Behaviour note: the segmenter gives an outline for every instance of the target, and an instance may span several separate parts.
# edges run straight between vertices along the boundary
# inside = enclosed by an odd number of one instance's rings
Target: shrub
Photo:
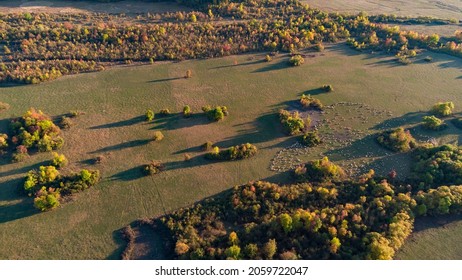
[[[91,171],[86,169],[82,169],[80,172],[78,177],[80,181],[88,186],[94,186],[98,182],[100,178],[100,174],[98,170]]]
[[[265,61],[268,62],[272,61],[272,57],[270,55],[266,55],[265,57]]]
[[[148,164],[144,165],[143,169],[146,174],[149,175],[154,175],[164,170],[165,166],[163,165],[161,161],[157,161],[153,160]]]
[[[71,111],[70,111],[68,115],[70,116],[68,117],[75,118],[77,117],[86,114],[82,111],[77,110],[73,110]]]
[[[58,207],[59,207],[60,203],[59,201],[60,199],[60,195],[59,190],[53,189],[55,188],[50,188],[46,189],[46,187],[42,187],[38,192],[36,197],[34,199],[34,206],[41,211],[47,211],[52,210]]]
[[[190,154],[184,154],[184,161],[190,161],[192,157],[191,156]]]
[[[305,133],[301,138],[301,142],[306,146],[310,147],[314,147],[322,143],[322,142],[318,134],[317,130],[313,130],[315,131],[310,131]]]
[[[441,130],[447,127],[443,120],[440,119],[434,116],[426,116],[424,117],[423,118],[423,126],[425,129],[432,130]]]
[[[65,154],[59,154],[55,152],[53,152],[52,155],[53,157],[52,162],[51,164],[57,168],[60,169],[66,166],[67,166],[68,162],[67,158],[63,155]]]
[[[94,162],[97,164],[100,164],[104,162],[105,161],[105,157],[102,155],[100,155],[96,157]]]
[[[153,111],[149,109],[148,109],[145,114],[145,120],[148,121],[152,121],[154,119],[155,115]]]
[[[293,66],[299,66],[303,64],[304,62],[304,58],[300,55],[294,55],[289,59],[289,63]]]
[[[311,108],[321,110],[323,109],[323,105],[321,101],[318,99],[311,97],[311,95],[305,95],[303,94],[300,100],[300,104],[304,107],[303,108],[307,109]]]
[[[166,116],[170,115],[171,112],[170,111],[168,108],[163,108],[165,109],[161,109],[159,113],[161,116]]]
[[[156,131],[154,132],[153,141],[159,142],[163,140],[164,138],[164,136],[162,132],[160,131]]]
[[[327,92],[332,92],[334,90],[332,85],[324,85],[320,88],[324,91]]]
[[[431,111],[434,115],[442,117],[448,116],[452,114],[452,110],[454,109],[454,103],[452,102],[438,102],[432,107]]]
[[[329,161],[328,157],[324,157],[323,159],[311,161],[304,165],[302,165],[294,170],[295,177],[301,181],[314,181],[318,182],[335,181],[341,180],[345,178],[346,174],[341,167]]]
[[[0,111],[7,110],[10,108],[10,105],[6,103],[2,102],[0,102]]]
[[[257,154],[258,150],[256,146],[249,143],[245,143],[247,144],[243,144],[231,147],[225,150],[221,150],[217,147],[214,147],[211,152],[206,154],[206,158],[216,160],[237,160],[249,158],[254,156]]]
[[[323,44],[321,43],[319,43],[315,45],[314,48],[316,51],[320,52],[324,51],[325,48]]]
[[[417,147],[417,143],[408,130],[403,130],[405,129],[401,127],[396,129],[388,131],[385,131],[379,134],[379,135],[376,139],[379,144],[388,149],[397,152],[407,152]]]
[[[189,105],[186,105],[183,109],[183,115],[185,118],[189,118],[190,117],[192,113],[191,109]]]
[[[205,143],[201,145],[201,149],[204,151],[208,151],[212,149],[213,145],[214,144],[210,141],[209,141],[205,142]]]
[[[212,109],[211,106],[207,105],[202,108],[203,111],[206,115],[209,120],[215,121],[219,121],[223,119],[224,119],[225,116],[228,116],[228,110],[226,106],[216,106],[216,107]]]
[[[185,77],[186,78],[191,78],[192,76],[192,71],[188,69],[186,72]]]
[[[73,123],[69,117],[63,116],[61,119],[60,123],[60,127],[63,129],[69,129],[73,124]]]
[[[21,162],[29,158],[29,156],[27,148],[23,145],[20,145],[16,147],[16,151],[12,156],[12,161],[15,162]]]
[[[294,135],[300,133],[305,127],[305,123],[303,119],[299,116],[299,112],[295,111],[296,112],[290,113],[289,111],[283,110],[279,110],[279,115],[280,121],[284,128],[284,130],[291,135]]]
[[[8,135],[6,134],[0,134],[0,150],[4,149],[8,147],[8,141],[7,143],[8,137]]]
[[[40,152],[49,151],[61,148],[65,141],[59,136],[60,132],[59,127],[54,124],[49,117],[42,112],[31,108],[21,118],[13,119],[10,124],[10,128],[14,137],[13,143],[16,145],[22,145],[28,148],[37,148]]]

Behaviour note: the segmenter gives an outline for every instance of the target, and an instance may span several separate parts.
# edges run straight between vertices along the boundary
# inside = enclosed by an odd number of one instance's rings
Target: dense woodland
[[[201,4],[198,12],[182,12],[159,14],[143,14],[134,18],[123,15],[95,14],[74,14],[70,15],[50,14],[0,14],[0,82],[37,83],[73,73],[103,70],[106,65],[137,62],[151,63],[161,60],[178,60],[200,58],[208,58],[255,51],[275,51],[296,52],[311,48],[323,50],[322,43],[331,42],[348,39],[350,45],[359,50],[368,48],[397,54],[402,61],[406,63],[416,54],[414,48],[425,48],[462,56],[462,44],[456,37],[447,39],[443,45],[438,35],[423,35],[410,31],[400,31],[399,27],[385,25],[377,22],[395,22],[388,17],[373,17],[374,23],[366,15],[346,16],[335,13],[330,14],[314,9],[295,0],[282,0],[262,1],[249,0],[245,1],[215,3],[205,8]],[[195,3],[202,4],[206,1],[184,1],[190,4]],[[453,24],[449,21],[439,24]]]
[[[439,215],[462,212],[462,186],[444,186],[462,181],[461,155],[462,150],[452,146],[435,147],[419,148],[415,153],[416,161],[413,171],[414,178],[406,182],[397,181],[393,172],[386,178],[376,176],[372,170],[356,179],[347,179],[343,170],[331,162],[326,158],[308,163],[293,171],[298,183],[282,185],[259,181],[236,187],[214,198],[208,199],[189,208],[179,210],[160,219],[172,237],[166,248],[172,258],[187,259],[391,259],[412,231],[415,217],[427,215]],[[425,178],[425,182],[420,182],[421,178]]]

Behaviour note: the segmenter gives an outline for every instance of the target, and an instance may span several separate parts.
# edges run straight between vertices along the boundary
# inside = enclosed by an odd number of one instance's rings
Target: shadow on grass
[[[305,95],[309,95],[313,96],[317,95],[324,94],[327,92],[320,87],[319,88],[311,89],[300,93],[299,96]]]
[[[17,178],[0,183],[0,202],[10,202],[4,205],[0,205],[0,223],[8,222],[27,217],[38,213],[38,210],[34,208],[33,203],[33,199],[19,194],[19,187],[23,181],[23,178]],[[11,202],[17,200],[20,202],[13,203]]]
[[[273,71],[282,70],[291,67],[287,60],[285,60],[281,59],[281,60],[275,63],[272,63],[266,66],[256,70],[252,71],[252,73],[261,73]]]
[[[31,170],[38,169],[40,166],[49,165],[50,161],[43,161],[32,165],[16,169],[13,169],[8,171],[0,172],[0,177],[7,176],[15,175],[17,174],[26,173]]]
[[[350,145],[341,148],[330,150],[324,154],[333,160],[348,160],[361,158],[366,157],[381,157],[386,156],[391,154],[392,152],[380,146],[375,140],[378,135],[374,134],[373,135],[369,135],[361,139],[355,141]]]
[[[113,128],[129,126],[137,124],[142,122],[145,121],[145,116],[138,116],[131,119],[121,121],[112,123],[105,124],[97,126],[90,127],[90,129],[98,129]]]
[[[208,119],[204,113],[194,113],[188,118],[184,118],[182,114],[176,113],[168,115],[170,116],[160,117],[156,119],[151,123],[155,125],[150,130],[173,130],[191,127],[206,125],[214,123]]]
[[[122,143],[111,146],[106,147],[89,153],[91,154],[95,154],[113,151],[121,150],[129,148],[141,146],[146,145],[154,140],[150,139],[144,139],[142,140],[135,140]]]
[[[111,181],[131,181],[139,179],[146,176],[144,172],[143,171],[144,166],[140,165],[127,170],[122,171],[113,175],[108,179]]]
[[[244,125],[251,124],[253,128],[246,129],[239,131],[239,134],[233,137],[229,137],[219,142],[214,144],[221,148],[224,148],[246,143],[257,144],[271,141],[278,138],[285,136],[282,131],[281,127],[279,123],[278,116],[277,112],[272,112],[261,116],[257,118],[253,121],[249,123],[243,123],[239,125]]]
[[[419,111],[417,112],[411,112],[406,114],[399,117],[388,119],[374,126],[373,129],[385,130],[390,129],[401,127],[401,126],[405,126],[414,125],[422,122],[422,118],[425,116],[429,115],[428,112]]]
[[[445,227],[454,223],[462,220],[462,214],[454,215],[456,214],[452,215],[431,216],[423,217],[417,217],[414,224],[414,229],[413,231],[414,233],[422,231],[429,229],[436,228]]]
[[[127,241],[125,239],[123,235],[123,228],[116,230],[112,232],[112,238],[113,240],[116,244],[117,248],[110,254],[105,258],[108,260],[121,260],[122,253],[123,253],[127,245]]]
[[[176,80],[185,79],[184,77],[178,77],[174,78],[166,78],[154,80],[149,81],[146,83],[158,83],[172,81]]]
[[[227,65],[220,66],[209,68],[209,70],[218,69],[228,68],[237,67],[252,65],[263,63],[265,62],[264,60],[260,59],[258,60],[247,62],[237,64]]]

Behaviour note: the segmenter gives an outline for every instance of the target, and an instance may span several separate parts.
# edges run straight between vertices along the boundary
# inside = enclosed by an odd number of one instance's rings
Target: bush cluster
[[[202,107],[202,111],[206,114],[207,118],[212,121],[219,121],[224,119],[224,117],[230,115],[226,106],[217,106],[214,108],[213,108],[209,105],[206,106]]]
[[[34,196],[34,203],[35,207],[42,211],[52,210],[60,205],[60,198],[63,196],[68,196],[74,193],[85,190],[97,184],[100,177],[98,170],[92,171],[84,169],[77,173],[67,176],[61,175],[54,165],[47,166],[40,166],[38,170],[29,171],[25,179],[23,186],[23,190],[30,196]]]
[[[303,94],[300,100],[300,104],[301,104],[303,108],[308,109],[312,109],[323,110],[323,106],[322,102],[318,99],[311,96],[312,95],[307,95]]]
[[[238,145],[224,150],[220,150],[217,146],[213,147],[211,152],[208,153],[204,156],[208,159],[219,160],[237,160],[244,159],[252,157],[256,155],[258,150],[256,146],[249,143]]]
[[[306,125],[304,120],[300,117],[300,115],[298,111],[290,112],[286,110],[280,110],[279,113],[279,119],[284,129],[288,134],[293,135],[301,133],[305,128]],[[308,117],[307,119],[308,120],[308,126],[311,121]]]
[[[409,131],[401,127],[396,129],[387,131],[380,133],[376,139],[379,144],[388,149],[397,152],[407,152],[417,147],[418,146],[417,142],[413,137]]]

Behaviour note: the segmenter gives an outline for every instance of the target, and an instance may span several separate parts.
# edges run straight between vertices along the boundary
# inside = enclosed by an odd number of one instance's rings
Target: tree
[[[177,255],[181,255],[186,254],[189,250],[189,246],[183,242],[179,241],[177,241],[175,247],[175,252]]]
[[[52,153],[53,158],[52,161],[52,165],[59,169],[63,168],[64,167],[68,164],[68,161],[64,154],[59,154],[55,152]]]
[[[277,244],[275,240],[276,239],[270,239],[269,241],[264,244],[261,250],[261,251],[263,255],[266,259],[272,259],[275,254],[277,251]]]
[[[192,70],[189,69],[186,71],[185,78],[187,78],[187,79],[192,77]]]
[[[454,103],[452,102],[437,102],[432,108],[431,112],[436,115],[442,117],[448,116],[452,114],[452,110],[454,109]]]
[[[162,132],[160,131],[156,131],[154,132],[153,141],[158,142],[162,141],[164,138],[164,136]]]
[[[155,115],[153,111],[149,109],[148,109],[145,114],[145,120],[148,121],[152,121],[154,119]]]
[[[434,116],[424,116],[423,119],[423,127],[429,130],[440,130],[446,127],[446,126],[444,123],[444,121]]]
[[[333,237],[330,242],[330,252],[334,254],[337,253],[337,252],[341,245],[340,241],[337,237]]]
[[[192,114],[191,109],[189,105],[186,105],[183,109],[183,115],[185,118],[189,118],[191,115]]]
[[[229,234],[229,244],[232,245],[238,245],[239,241],[236,231],[235,233],[234,231]]]
[[[279,221],[283,229],[286,234],[292,231],[293,229],[293,222],[291,216],[288,214],[285,213],[279,216]]]
[[[310,147],[314,147],[322,143],[322,142],[318,134],[317,130],[312,130],[314,131],[309,131],[305,133],[302,137],[302,141],[301,142],[306,146]]]
[[[300,55],[294,55],[289,59],[289,63],[293,66],[299,66],[303,64],[304,62],[304,58]]]
[[[227,258],[236,260],[240,258],[241,247],[240,249],[240,247],[236,245],[231,245],[233,246],[229,247],[225,250],[225,254],[227,257]]]
[[[60,203],[59,201],[60,197],[59,191],[56,190],[52,188],[46,189],[46,187],[42,187],[35,198],[34,199],[34,206],[41,211],[48,211],[56,208],[59,207]]]

